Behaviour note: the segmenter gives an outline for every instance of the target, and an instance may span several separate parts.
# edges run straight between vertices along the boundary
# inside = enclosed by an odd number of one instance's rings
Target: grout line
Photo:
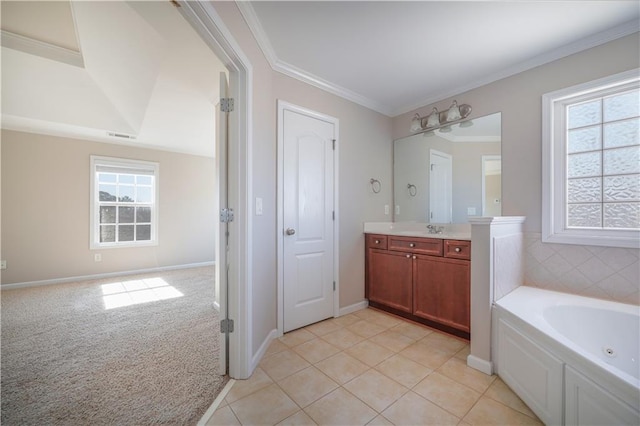
[[[225,386],[215,399],[211,405],[203,415],[196,425],[200,426],[204,426],[211,418],[219,406],[233,386],[237,380],[230,379]]]

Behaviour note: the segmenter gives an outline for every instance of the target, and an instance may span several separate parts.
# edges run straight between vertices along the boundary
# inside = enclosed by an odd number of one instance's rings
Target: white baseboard
[[[368,305],[368,300],[363,300],[363,301],[344,307],[339,309],[339,316],[347,315],[348,314],[367,308],[369,304]]]
[[[473,355],[468,355],[467,360],[467,366],[471,367],[488,375],[493,375],[493,366],[492,362],[482,359]]]
[[[278,337],[278,330],[273,328],[266,337],[262,343],[260,347],[256,353],[252,358],[250,369],[250,375],[255,370],[269,347],[269,346],[274,339]]]
[[[210,266],[215,266],[215,261],[208,262],[203,262],[188,264],[176,265],[151,268],[127,271],[116,272],[88,275],[46,280],[34,281],[18,283],[4,284],[0,285],[0,289],[4,290],[21,288],[42,286],[72,282],[83,281],[122,276],[158,272],[192,268]]]

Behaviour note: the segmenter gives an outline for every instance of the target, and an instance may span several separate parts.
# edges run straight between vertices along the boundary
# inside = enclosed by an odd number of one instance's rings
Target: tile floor
[[[369,308],[341,317],[327,320],[287,334],[273,341],[257,369],[249,379],[236,382],[207,424],[212,425],[414,425],[516,425],[542,424],[525,404],[496,376],[488,376],[466,366],[469,345],[464,341],[423,326]]]

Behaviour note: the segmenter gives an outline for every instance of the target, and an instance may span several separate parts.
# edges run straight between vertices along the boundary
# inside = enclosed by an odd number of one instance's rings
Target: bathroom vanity
[[[471,244],[470,237],[465,235],[455,235],[457,239],[449,238],[448,234],[421,235],[415,232],[405,231],[391,231],[387,233],[372,233],[365,230],[365,296],[369,301],[370,306],[387,311],[461,337],[469,339],[470,331],[470,262]]]

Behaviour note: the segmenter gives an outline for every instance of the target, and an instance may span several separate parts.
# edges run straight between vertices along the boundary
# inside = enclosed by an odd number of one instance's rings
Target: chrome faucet
[[[430,224],[425,227],[428,229],[428,233],[431,234],[442,234],[444,230],[444,226],[435,226]]]

